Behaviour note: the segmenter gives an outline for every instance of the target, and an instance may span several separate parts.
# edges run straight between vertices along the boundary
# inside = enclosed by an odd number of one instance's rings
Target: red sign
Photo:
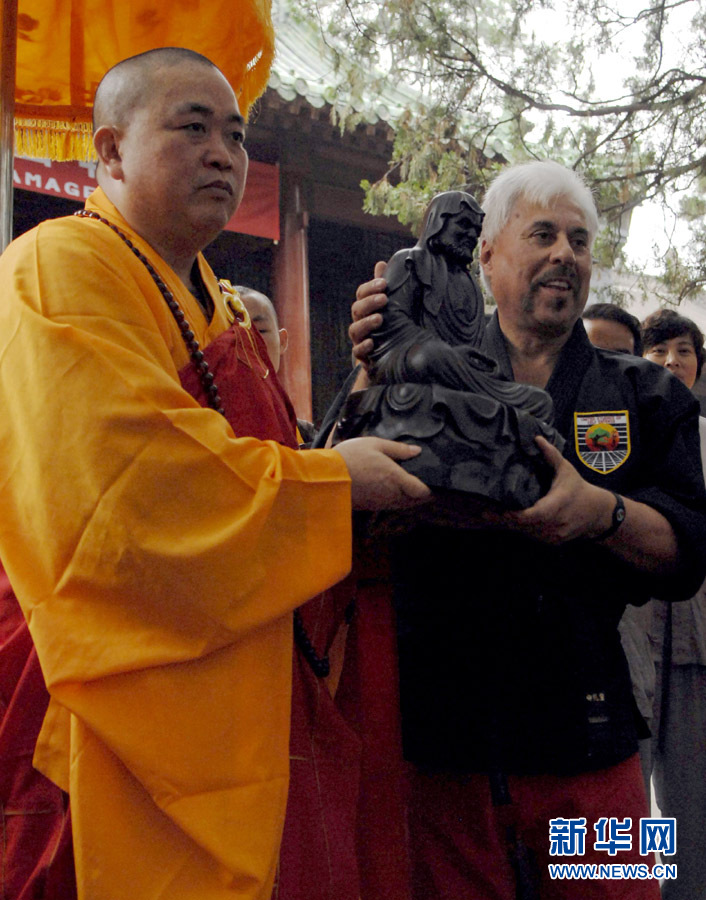
[[[277,166],[250,160],[245,192],[239,209],[227,225],[227,230],[268,238],[272,240],[279,240],[279,170]],[[16,157],[14,161],[14,187],[83,202],[97,186],[95,175],[96,163],[72,161],[60,162]]]
[[[245,191],[240,206],[226,227],[227,230],[268,238],[277,242],[280,237],[279,196],[279,166],[250,160]]]

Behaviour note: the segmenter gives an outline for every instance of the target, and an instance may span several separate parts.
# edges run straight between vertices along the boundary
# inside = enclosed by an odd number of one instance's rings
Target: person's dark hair
[[[700,329],[694,321],[670,309],[661,309],[647,317],[642,324],[642,331],[643,353],[660,343],[685,335],[690,337],[694,346],[697,359],[697,381],[701,375],[706,355],[704,351],[704,336]]]
[[[639,319],[615,304],[609,303],[597,303],[589,306],[585,309],[582,318],[592,320],[605,320],[615,322],[627,328],[632,334],[634,341],[634,353],[637,357],[642,355],[642,339]]]

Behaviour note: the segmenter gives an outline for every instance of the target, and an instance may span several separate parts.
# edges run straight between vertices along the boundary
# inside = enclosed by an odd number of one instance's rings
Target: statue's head
[[[431,252],[444,255],[454,262],[466,265],[470,262],[480,235],[484,214],[480,206],[470,194],[460,191],[451,191],[437,194],[428,206],[422,228],[422,233],[418,243],[426,246]]]

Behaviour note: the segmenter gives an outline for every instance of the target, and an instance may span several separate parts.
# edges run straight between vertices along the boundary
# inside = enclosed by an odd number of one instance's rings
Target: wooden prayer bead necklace
[[[184,313],[179,304],[147,257],[138,249],[125,233],[107,219],[96,212],[84,209],[73,213],[77,217],[94,219],[108,226],[126,245],[145,266],[163,297],[175,320],[192,362],[196,369],[210,407],[225,417],[225,412],[214,377]],[[331,670],[328,655],[318,656],[306,631],[299,610],[294,610],[294,640],[316,676],[320,678],[326,678]]]
[[[194,365],[206,395],[209,406],[225,417],[225,411],[221,405],[221,399],[213,375],[182,309],[146,256],[137,248],[125,233],[107,219],[92,211],[83,209],[73,213],[77,217],[94,219],[107,225],[114,233],[118,235],[133,253],[145,266],[160,291],[178,326],[183,340],[190,355],[191,360]]]

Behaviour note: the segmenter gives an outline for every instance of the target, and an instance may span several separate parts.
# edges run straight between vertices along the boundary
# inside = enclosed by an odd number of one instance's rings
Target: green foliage
[[[681,211],[692,221],[693,243],[687,254],[665,257],[665,277],[684,296],[706,279],[706,205],[703,200],[706,167],[706,0],[677,0],[641,7],[635,1],[609,5],[603,0],[487,0],[482,6],[462,0],[299,0],[298,14],[312,18],[321,28],[346,91],[333,98],[340,127],[353,128],[382,99],[395,132],[393,154],[386,177],[373,184],[365,183],[367,211],[398,216],[403,223],[417,225],[428,199],[441,189],[464,188],[480,194],[500,165],[530,158],[554,158],[581,171],[595,190],[598,205],[607,226],[595,251],[603,264],[620,264],[627,215],[641,201],[681,195]],[[618,60],[632,59],[628,78],[620,78]]]

